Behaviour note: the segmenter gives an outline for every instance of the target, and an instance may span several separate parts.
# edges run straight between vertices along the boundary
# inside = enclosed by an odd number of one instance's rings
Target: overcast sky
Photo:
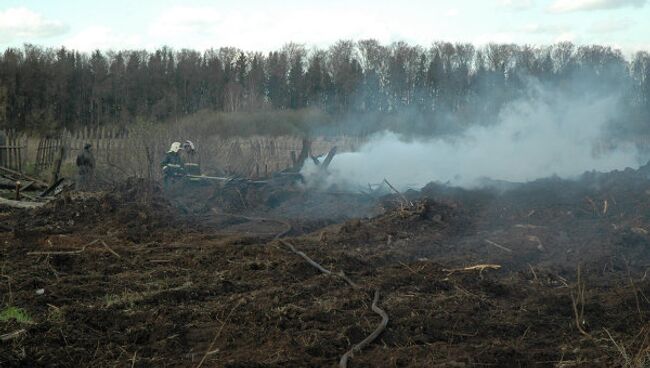
[[[622,48],[626,55],[638,50],[650,50],[650,3],[646,0],[405,0],[400,1],[376,0],[245,0],[219,1],[197,0],[118,0],[104,1],[72,0],[0,0],[0,48],[19,46],[26,43],[57,47],[62,45],[80,50],[142,48],[151,49],[164,45],[179,48],[205,49],[213,47],[234,46],[247,50],[269,51],[291,41],[324,48],[338,39],[358,39],[374,38],[384,43],[401,40],[426,46],[437,40],[471,42],[479,45],[491,42],[507,42],[535,44],[547,44],[567,40],[579,44],[605,44]]]

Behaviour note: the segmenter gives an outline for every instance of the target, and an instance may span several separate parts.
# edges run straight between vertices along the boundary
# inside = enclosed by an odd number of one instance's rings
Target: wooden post
[[[19,156],[19,150],[18,141],[15,135],[13,138],[13,155],[14,167],[17,171],[21,172],[18,158]]]
[[[18,148],[17,151],[17,155],[18,171],[22,173],[22,151],[23,145],[22,147],[22,141],[19,143],[21,144]],[[26,145],[25,146],[26,148]]]
[[[59,154],[55,163],[54,164],[52,172],[51,180],[50,184],[53,185],[59,180],[59,178],[61,166],[65,152],[65,146],[61,145],[59,150]]]
[[[42,163],[41,157],[42,151],[42,147],[43,139],[41,138],[40,137],[39,142],[37,147],[36,158],[36,167],[39,171],[40,170]]]

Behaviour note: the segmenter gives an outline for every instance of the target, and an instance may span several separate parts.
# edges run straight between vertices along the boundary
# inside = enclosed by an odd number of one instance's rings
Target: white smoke
[[[579,98],[569,92],[543,87],[538,83],[531,81],[528,96],[503,106],[497,124],[488,126],[476,124],[459,136],[442,138],[407,140],[393,132],[384,132],[374,135],[356,152],[337,154],[330,166],[329,184],[366,186],[370,184],[379,183],[385,178],[401,189],[410,187],[419,188],[432,181],[467,187],[477,186],[486,178],[516,182],[524,182],[555,175],[564,178],[572,178],[588,170],[607,171],[629,167],[639,167],[638,153],[634,145],[622,143],[614,144],[608,131],[609,123],[616,119],[620,111],[618,94],[582,93]],[[315,170],[313,164],[305,167],[302,171],[307,175]]]

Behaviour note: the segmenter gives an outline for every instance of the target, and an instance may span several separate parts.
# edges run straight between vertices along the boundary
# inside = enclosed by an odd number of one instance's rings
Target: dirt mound
[[[0,365],[9,367],[74,366],[196,366],[204,359],[204,367],[334,367],[343,354],[370,334],[381,320],[370,308],[374,289],[380,291],[379,305],[391,317],[387,328],[374,343],[353,356],[350,367],[643,367],[650,359],[650,278],[650,182],[637,172],[624,171],[607,174],[587,174],[575,182],[552,178],[501,189],[467,190],[432,184],[420,191],[404,193],[411,205],[396,195],[371,200],[361,195],[280,191],[268,197],[261,188],[234,194],[229,203],[246,204],[242,207],[226,207],[245,215],[229,217],[214,210],[213,196],[226,196],[213,187],[199,186],[192,192],[169,197],[175,206],[187,197],[206,214],[204,223],[211,223],[210,231],[187,231],[178,216],[178,210],[143,182],[132,182],[94,198],[64,199],[38,211],[22,212],[25,232],[40,236],[42,241],[17,243],[12,233],[0,231],[0,252],[3,256],[0,293],[6,306],[22,308],[32,321],[0,320],[0,334],[19,333],[0,347]],[[323,274],[283,242],[272,240],[288,217],[299,216],[301,210],[311,219],[301,235],[282,239],[332,273]],[[306,233],[329,222],[329,214],[353,216],[356,207],[374,208],[380,215],[349,220]],[[352,289],[340,275],[341,270],[361,288]],[[130,238],[129,226],[149,237]],[[173,230],[173,237],[156,235]]]
[[[390,243],[396,240],[408,238],[415,234],[429,235],[436,234],[440,236],[443,232],[448,235],[451,230],[462,228],[467,232],[469,223],[465,217],[451,205],[441,203],[428,198],[423,198],[407,204],[403,203],[395,204],[392,197],[386,197],[383,202],[384,208],[388,207],[385,213],[369,219],[355,219],[347,221],[341,225],[334,235],[328,236],[328,242],[343,243],[353,246],[362,244],[366,246],[379,242],[386,242]]]
[[[92,230],[99,234],[109,233],[136,242],[154,238],[158,230],[176,228],[180,226],[182,222],[178,212],[164,196],[158,184],[141,179],[132,178],[105,192],[85,198],[74,198],[69,195],[65,195],[44,206],[32,211],[22,211],[17,217],[15,231],[17,238],[23,238],[31,233],[39,232],[43,234],[64,234]]]

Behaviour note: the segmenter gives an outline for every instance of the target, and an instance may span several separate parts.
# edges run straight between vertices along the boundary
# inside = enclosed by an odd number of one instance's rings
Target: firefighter
[[[76,163],[78,170],[78,176],[77,185],[78,189],[83,190],[88,190],[92,186],[93,176],[94,176],[95,160],[94,156],[91,150],[92,144],[86,143],[82,151],[78,155],[76,159]]]
[[[169,150],[166,154],[161,164],[165,184],[168,184],[176,178],[184,175],[184,172],[181,158],[180,153],[182,147],[180,142],[173,142],[171,145]]]
[[[200,166],[198,162],[198,157],[194,143],[188,140],[187,140],[182,144],[183,150],[183,160],[185,172],[189,175],[201,175]]]

